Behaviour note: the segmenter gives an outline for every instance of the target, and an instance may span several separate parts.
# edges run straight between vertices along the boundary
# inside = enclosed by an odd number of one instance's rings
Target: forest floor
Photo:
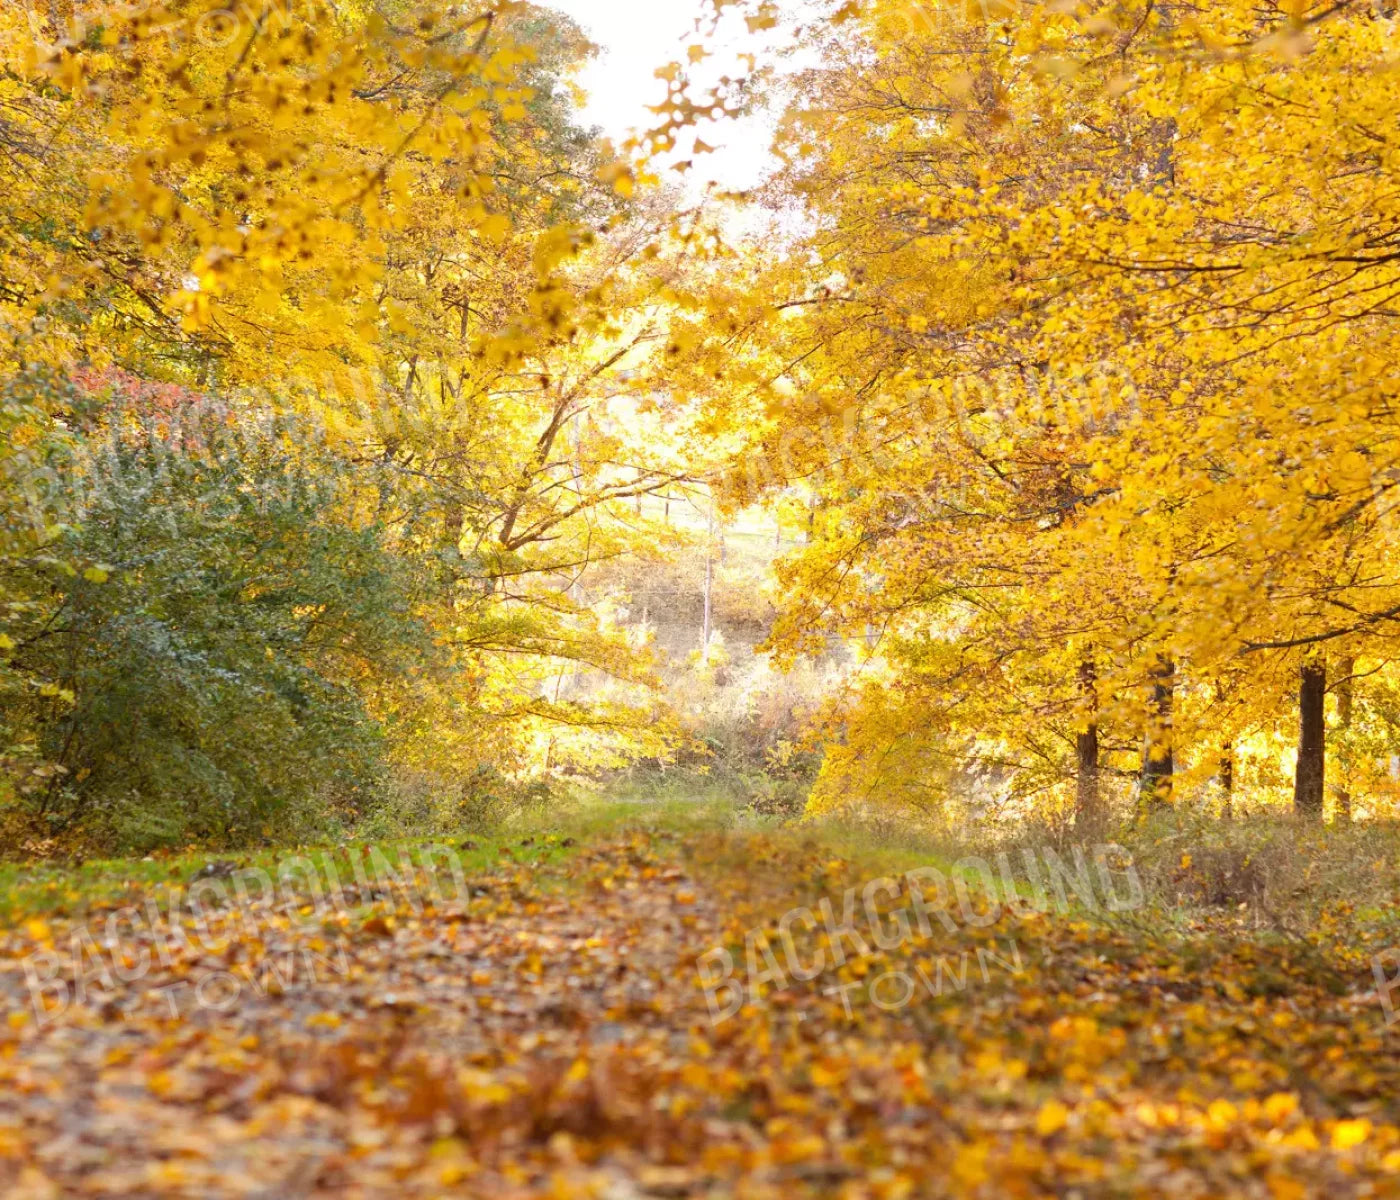
[[[53,1196],[324,1197],[879,1197],[1400,1195],[1400,1022],[1390,1027],[1367,947],[1347,936],[1154,921],[1124,905],[1123,877],[1099,876],[1098,900],[1075,894],[1067,910],[981,896],[926,869],[897,888],[870,881],[931,864],[787,830],[722,828],[701,817],[639,818],[636,813],[598,826],[407,849],[412,870],[382,848],[352,847],[232,863],[187,858],[11,875],[0,941],[0,1191],[15,1200]]]

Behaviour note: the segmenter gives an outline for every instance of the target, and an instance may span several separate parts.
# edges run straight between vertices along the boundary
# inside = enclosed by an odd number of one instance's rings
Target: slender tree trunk
[[[1349,777],[1350,757],[1347,740],[1353,714],[1355,658],[1350,656],[1341,660],[1339,665],[1340,677],[1335,686],[1338,705],[1337,729],[1339,744],[1337,757],[1339,778],[1335,791],[1335,820],[1350,822],[1352,817],[1352,800]]]
[[[705,567],[703,598],[702,635],[702,650],[707,649],[711,639],[712,602],[713,562],[711,558],[707,557]]]
[[[440,542],[443,550],[460,551],[460,547],[465,516],[464,506],[455,500],[449,500],[444,504]]]
[[[1308,660],[1301,666],[1299,690],[1299,737],[1294,799],[1295,814],[1311,822],[1321,822],[1323,810],[1325,769],[1325,726],[1324,711],[1326,691],[1326,668],[1321,660]]]
[[[714,503],[711,497],[708,519],[703,600],[702,651],[707,650],[711,635],[712,609],[712,594],[714,571],[714,562],[713,553],[715,525]]]
[[[1146,810],[1163,808],[1171,803],[1174,775],[1173,732],[1173,708],[1175,673],[1174,663],[1168,658],[1160,657],[1152,672],[1152,704],[1144,754],[1139,796],[1140,807]]]
[[[1233,800],[1235,761],[1233,740],[1227,740],[1221,743],[1218,761],[1218,775],[1222,796],[1221,819],[1228,821],[1233,818]],[[1215,700],[1217,705],[1223,707],[1226,703],[1228,695],[1224,682],[1217,679],[1215,686]]]
[[[1076,824],[1081,827],[1095,824],[1100,817],[1099,790],[1099,744],[1095,697],[1096,672],[1093,660],[1086,658],[1080,663],[1078,677],[1081,693],[1089,703],[1089,722],[1076,738],[1077,762]]]

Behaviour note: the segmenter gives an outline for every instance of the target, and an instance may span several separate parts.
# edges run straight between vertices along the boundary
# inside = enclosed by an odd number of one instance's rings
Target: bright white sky
[[[580,74],[579,81],[590,97],[584,112],[585,123],[596,124],[619,145],[635,128],[648,126],[655,118],[646,109],[664,98],[666,85],[655,77],[654,70],[672,61],[686,62],[686,47],[702,40],[693,28],[702,0],[540,0],[574,18],[600,50],[596,59]],[[716,153],[697,156],[686,182],[689,190],[697,190],[712,181],[727,189],[741,190],[757,184],[771,165],[767,150],[771,134],[771,118],[761,116],[727,121],[701,131],[705,142],[721,147]],[[717,57],[710,62],[729,67]]]

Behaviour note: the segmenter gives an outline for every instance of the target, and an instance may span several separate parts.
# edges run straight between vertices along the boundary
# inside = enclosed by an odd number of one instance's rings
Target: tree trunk
[[[461,539],[465,518],[465,510],[462,504],[454,500],[449,500],[444,505],[440,541],[443,550],[460,552]]]
[[[1296,815],[1312,822],[1321,822],[1323,809],[1325,768],[1325,727],[1324,712],[1326,689],[1326,668],[1321,660],[1310,660],[1303,663],[1300,674],[1299,697],[1300,730],[1295,778],[1294,810]]]
[[[1174,763],[1172,732],[1175,665],[1169,658],[1160,657],[1153,670],[1152,705],[1144,754],[1139,796],[1140,807],[1145,810],[1161,809],[1169,805],[1172,798]]]
[[[1222,803],[1222,818],[1227,821],[1233,818],[1234,764],[1233,743],[1227,742],[1222,746],[1219,764],[1219,775],[1223,798]]]
[[[1092,659],[1086,658],[1081,662],[1078,675],[1081,692],[1089,704],[1088,725],[1076,736],[1077,764],[1076,825],[1082,827],[1096,824],[1100,816],[1099,791],[1099,744],[1095,697],[1096,671]]]
[[[1350,757],[1347,739],[1353,715],[1355,657],[1348,657],[1341,660],[1339,667],[1341,676],[1336,683],[1338,710],[1337,730],[1339,743],[1337,758],[1339,779],[1335,791],[1335,820],[1349,822],[1352,818],[1352,800],[1349,775]]]
[[[703,602],[702,641],[702,651],[707,651],[711,636],[712,608],[712,594],[714,574],[714,560],[713,553],[715,529],[715,515],[713,498],[711,497],[708,517]]]
[[[707,649],[711,638],[713,567],[712,558],[706,557],[703,593],[702,637],[702,651]]]

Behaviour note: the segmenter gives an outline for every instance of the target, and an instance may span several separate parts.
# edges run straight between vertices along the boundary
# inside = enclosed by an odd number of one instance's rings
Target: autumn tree
[[[9,7],[0,17],[3,76],[0,324],[7,372],[30,381],[5,411],[18,452],[6,454],[7,556],[26,579],[44,556],[86,552],[71,488],[55,487],[47,456],[76,436],[164,418],[116,407],[89,420],[94,395],[77,381],[96,372],[179,386],[211,400],[235,430],[272,423],[305,445],[307,469],[336,474],[336,519],[370,536],[414,578],[438,581],[410,606],[448,661],[403,692],[400,668],[386,658],[354,683],[369,715],[397,733],[389,748],[402,763],[427,771],[482,758],[512,770],[528,764],[545,725],[659,751],[668,743],[645,658],[577,588],[589,564],[626,551],[625,504],[687,476],[665,435],[666,406],[652,403],[637,436],[606,418],[610,403],[634,403],[627,373],[663,342],[673,259],[684,254],[666,197],[631,204],[632,169],[613,160],[576,121],[568,78],[590,47],[567,19],[515,0],[496,5],[275,3],[232,10],[179,0],[144,5],[82,0],[65,8]],[[616,677],[621,695],[595,705],[549,698],[561,662]],[[18,696],[43,686],[22,617],[0,646]],[[29,615],[35,598],[18,592],[6,597]],[[81,712],[85,698],[55,682],[67,702]],[[109,562],[110,577],[125,578],[132,563]],[[11,736],[28,736],[20,704]]]
[[[930,9],[877,2],[843,7],[811,33],[817,66],[798,78],[778,146],[788,161],[773,194],[801,202],[812,232],[770,267],[753,270],[748,294],[713,298],[755,364],[719,411],[759,413],[753,450],[820,493],[825,533],[791,568],[790,646],[798,650],[816,629],[888,628],[888,664],[901,703],[924,662],[943,661],[905,723],[870,722],[877,741],[861,750],[854,730],[834,756],[894,764],[922,720],[943,749],[1005,763],[1027,789],[1074,776],[1091,726],[1109,751],[1108,771],[1136,775],[1149,802],[1191,792],[1220,771],[1219,742],[1281,723],[1296,727],[1300,677],[1309,732],[1298,770],[1311,798],[1320,774],[1319,693],[1305,658],[1315,645],[1350,655],[1382,654],[1395,613],[1390,530],[1391,356],[1388,154],[1376,129],[1390,20],[1367,5],[1213,11],[1208,27],[1177,7],[1108,3],[1063,11],[1013,4]],[[1080,680],[1084,661],[1096,665],[1092,699]],[[1218,682],[1248,679],[1222,702]],[[1128,745],[1146,746],[1136,770]]]

